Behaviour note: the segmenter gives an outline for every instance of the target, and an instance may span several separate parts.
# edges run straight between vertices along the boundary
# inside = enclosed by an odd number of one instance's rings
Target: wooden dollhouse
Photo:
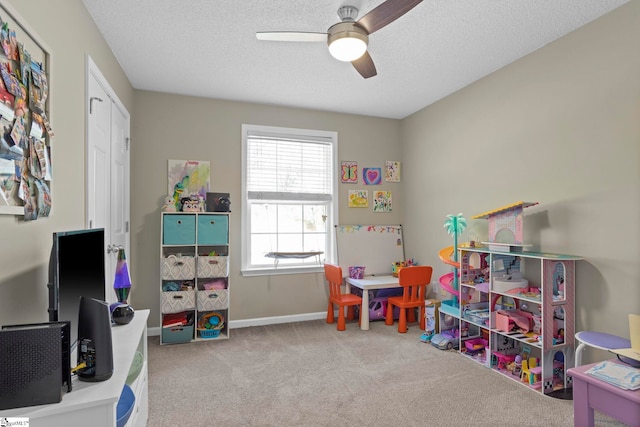
[[[544,394],[550,394],[557,390],[570,388],[572,379],[565,374],[574,364],[575,262],[581,258],[573,256],[525,251],[523,238],[524,208],[539,204],[536,202],[518,202],[472,217],[489,220],[488,242],[484,242],[482,247],[467,246],[458,248],[460,263],[460,306],[455,313],[445,313],[456,318],[454,326],[467,333],[460,335],[459,349],[461,353],[488,366],[493,370]],[[488,342],[484,352],[468,352],[467,340],[482,339]],[[526,362],[517,367],[514,361],[516,354]],[[521,372],[526,367],[526,375]]]

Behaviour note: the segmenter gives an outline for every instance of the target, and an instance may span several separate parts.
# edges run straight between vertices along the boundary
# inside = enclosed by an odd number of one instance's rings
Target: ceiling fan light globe
[[[351,37],[345,37],[333,41],[329,46],[329,51],[334,58],[341,61],[350,62],[359,58],[366,52],[367,46],[363,40]]]
[[[343,22],[333,26],[329,29],[327,41],[331,55],[336,59],[341,61],[350,62],[359,58],[367,51],[368,36],[364,29],[354,23],[348,22]]]

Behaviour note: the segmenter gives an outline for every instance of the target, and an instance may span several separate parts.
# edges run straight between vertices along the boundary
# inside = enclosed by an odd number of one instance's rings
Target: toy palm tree
[[[467,225],[466,220],[460,212],[458,215],[447,215],[447,219],[444,224],[444,228],[447,230],[448,234],[453,235],[454,239],[454,246],[453,248],[454,260],[457,264],[458,260],[458,253],[457,249],[458,241],[458,234],[460,234],[465,230]],[[458,269],[454,267],[454,275],[453,288],[458,291]]]

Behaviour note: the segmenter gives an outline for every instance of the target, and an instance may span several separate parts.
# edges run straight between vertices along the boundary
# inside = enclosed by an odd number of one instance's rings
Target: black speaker
[[[78,366],[86,364],[77,371],[78,378],[82,381],[98,382],[109,379],[113,373],[113,358],[110,311],[107,302],[92,298],[80,297],[78,325],[78,335],[77,356]]]
[[[47,323],[20,325],[5,325],[0,332],[0,410],[61,402],[64,391],[71,391],[70,350],[70,322],[51,322]]]

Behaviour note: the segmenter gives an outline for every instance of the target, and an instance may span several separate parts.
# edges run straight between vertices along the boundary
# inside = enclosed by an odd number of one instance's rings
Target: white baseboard
[[[315,313],[310,313],[282,316],[266,317],[260,318],[237,320],[233,320],[229,322],[229,328],[231,329],[258,326],[305,321],[313,320],[326,319],[326,312],[317,312]],[[149,336],[160,336],[161,327],[150,327],[147,332]]]

